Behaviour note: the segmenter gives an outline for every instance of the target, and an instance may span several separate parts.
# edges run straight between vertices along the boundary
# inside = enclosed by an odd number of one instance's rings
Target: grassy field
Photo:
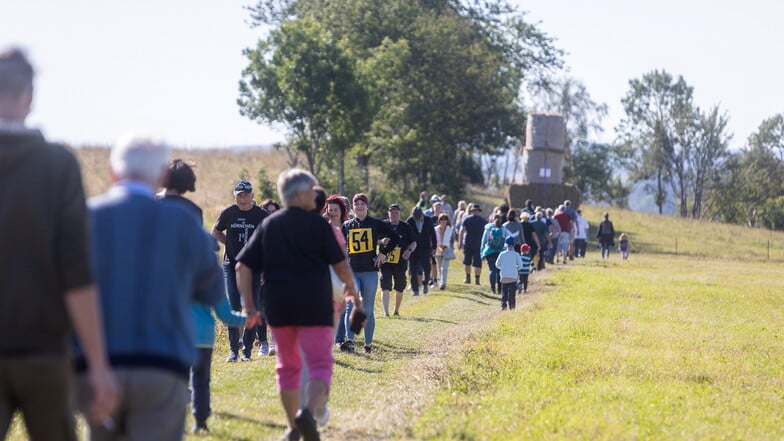
[[[784,309],[784,284],[781,267],[784,260],[784,234],[612,209],[608,211],[617,231],[629,234],[633,255],[625,262],[615,252],[609,260],[601,260],[594,240],[589,242],[589,256],[533,274],[531,293],[518,300],[518,310],[501,312],[497,297],[489,292],[485,268],[481,287],[462,284],[462,265],[453,260],[447,290],[416,297],[406,296],[400,318],[383,318],[377,302],[376,350],[368,356],[337,353],[331,404],[332,417],[321,439],[341,441],[366,440],[784,440]],[[226,364],[225,331],[221,326],[213,360],[213,413],[208,436],[188,436],[188,440],[277,440],[284,430],[284,417],[275,390],[274,357],[255,358],[249,363]],[[218,209],[231,202],[230,183],[235,177],[201,178],[205,165],[198,165],[199,185],[193,198],[204,207]],[[605,208],[583,206],[583,212],[595,230]],[[238,161],[223,158],[226,163],[252,170],[266,163],[254,157]],[[26,439],[18,417],[9,440]],[[210,182],[221,182],[213,198],[199,194],[211,186]],[[492,193],[476,197],[485,204],[493,204]]]

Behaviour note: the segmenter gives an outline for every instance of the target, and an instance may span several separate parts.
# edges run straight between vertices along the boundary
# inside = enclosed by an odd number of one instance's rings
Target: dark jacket
[[[87,214],[84,191],[78,163],[72,152],[62,145],[47,143],[39,131],[26,130],[12,133],[0,132],[0,269],[0,355],[51,354],[65,354],[70,327],[65,304],[66,291],[93,283],[88,250]]]
[[[423,215],[423,222],[421,232],[417,227],[416,222],[413,216],[410,216],[406,221],[416,238],[417,246],[416,253],[432,250],[436,248],[437,244],[435,229],[433,225],[433,221],[431,217]]]

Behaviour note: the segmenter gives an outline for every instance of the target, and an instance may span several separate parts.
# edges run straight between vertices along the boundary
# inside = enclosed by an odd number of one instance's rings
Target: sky
[[[204,0],[137,0],[129,2],[30,0],[1,0],[0,5],[0,47],[15,45],[25,49],[37,69],[35,105],[27,123],[41,128],[49,138],[75,145],[109,145],[128,131],[139,131],[155,135],[178,147],[221,147],[271,144],[285,139],[282,130],[263,126],[240,115],[236,102],[241,72],[248,63],[242,52],[263,37],[262,31],[248,26],[247,2]],[[635,1],[612,0],[574,1],[540,0],[511,0],[564,50],[570,76],[583,82],[594,100],[608,105],[609,111],[600,140],[611,141],[623,113],[620,101],[629,89],[629,81],[657,69],[681,76],[694,88],[695,103],[705,110],[717,105],[729,115],[734,148],[740,146],[765,118],[784,112],[784,56],[784,32],[779,23],[784,14],[784,1],[681,0]]]

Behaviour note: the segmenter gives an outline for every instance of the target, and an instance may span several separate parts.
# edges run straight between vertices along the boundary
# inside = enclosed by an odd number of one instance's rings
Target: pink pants
[[[302,360],[300,354],[300,349],[304,353],[309,375],[309,380],[317,379],[323,381],[329,388],[333,371],[333,365],[334,361],[332,353],[333,327],[329,326],[287,326],[283,327],[270,327],[276,345],[277,353],[276,374],[279,390],[295,390],[300,388],[300,375],[302,367]]]

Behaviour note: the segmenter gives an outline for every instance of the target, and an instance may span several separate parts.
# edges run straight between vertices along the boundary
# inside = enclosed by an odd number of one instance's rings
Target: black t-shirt
[[[319,215],[295,207],[279,210],[266,218],[252,236],[246,247],[237,255],[237,260],[253,270],[262,272],[264,287],[263,305],[267,322],[272,326],[333,326],[332,288],[328,266],[343,261],[345,256],[329,224]]]
[[[398,244],[391,250],[387,254],[387,259],[384,266],[404,266],[408,263],[401,257],[403,253],[415,239],[415,237],[409,225],[403,221],[399,221],[398,224],[392,224],[388,219],[383,221],[399,238]]]
[[[255,205],[248,211],[241,211],[238,206],[235,204],[224,209],[220,214],[215,224],[214,229],[220,231],[225,231],[226,236],[224,257],[223,262],[233,266],[236,262],[236,256],[246,244],[256,228],[269,214],[261,208]]]
[[[422,222],[420,226],[417,225],[417,221],[413,216],[409,217],[406,221],[415,237],[418,245],[415,251],[418,255],[425,253],[429,254],[430,251],[436,247],[437,240],[434,227],[430,217],[423,215]]]
[[[354,272],[371,272],[379,270],[375,267],[376,255],[376,250],[378,241],[385,238],[390,238],[390,242],[385,246],[381,248],[381,252],[386,254],[392,250],[398,244],[399,238],[390,228],[389,225],[379,219],[367,216],[362,220],[355,218],[347,221],[343,224],[342,229],[343,233],[346,238],[349,261],[351,268]]]
[[[482,217],[478,215],[473,214],[463,219],[462,228],[466,230],[464,241],[464,247],[471,249],[478,249],[480,248],[485,226],[488,222]]]
[[[525,243],[531,246],[537,245],[533,235],[537,233],[536,232],[534,226],[531,222],[522,222],[522,231],[524,242]]]

